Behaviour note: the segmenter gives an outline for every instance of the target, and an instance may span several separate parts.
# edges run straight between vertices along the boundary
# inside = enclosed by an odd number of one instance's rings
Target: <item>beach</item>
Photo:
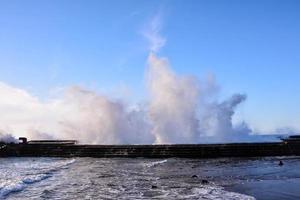
[[[300,197],[299,184],[300,173],[298,169],[300,158],[296,157],[270,157],[266,158],[253,158],[249,159],[239,158],[205,159],[179,159],[175,158],[165,159],[148,159],[140,158],[134,159],[124,158],[120,159],[96,158],[0,158],[0,165],[0,199],[7,199],[267,199],[296,199]],[[283,160],[283,166],[278,165],[279,160]]]

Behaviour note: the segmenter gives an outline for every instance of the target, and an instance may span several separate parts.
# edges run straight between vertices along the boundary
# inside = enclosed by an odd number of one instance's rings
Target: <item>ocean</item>
[[[250,159],[234,158],[210,159],[150,159],[138,158],[134,159],[124,158],[115,158],[111,159],[105,158],[0,158],[0,199],[124,199],[203,199],[207,200],[214,199],[248,200],[257,199],[300,199],[300,193],[299,189],[300,183],[300,157],[269,157],[267,158],[254,158]],[[278,165],[279,160],[283,160],[283,166]]]

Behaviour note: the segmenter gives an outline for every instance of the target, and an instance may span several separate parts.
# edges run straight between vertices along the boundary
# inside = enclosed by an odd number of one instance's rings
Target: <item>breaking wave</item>
[[[162,161],[157,161],[149,163],[146,164],[147,167],[155,167],[155,166],[163,164],[167,162],[169,160],[160,160]]]
[[[75,162],[75,158],[71,160],[67,160],[50,162],[33,163],[33,164],[25,162],[21,162],[16,165],[14,163],[11,167],[18,167],[14,170],[8,169],[10,171],[6,172],[1,170],[5,177],[3,179],[1,176],[0,191],[0,200],[6,197],[10,194],[15,192],[19,192],[25,189],[28,185],[36,183],[44,180],[49,178],[53,176],[55,172],[60,170],[65,169],[70,165]],[[0,167],[4,170],[4,167]],[[8,168],[10,168],[9,165],[8,163]],[[35,174],[32,174],[32,170],[33,172]],[[27,171],[30,170],[30,172]]]

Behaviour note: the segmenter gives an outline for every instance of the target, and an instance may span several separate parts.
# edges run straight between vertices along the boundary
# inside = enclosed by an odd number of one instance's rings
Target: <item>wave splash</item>
[[[233,123],[232,119],[239,104],[246,100],[246,94],[234,94],[229,99],[221,100],[217,99],[219,88],[212,75],[203,80],[190,76],[178,74],[173,70],[167,58],[157,56],[153,53],[149,54],[145,80],[146,84],[145,89],[147,96],[145,103],[130,105],[126,104],[122,99],[117,99],[75,86],[67,87],[63,90],[61,95],[43,101],[24,90],[0,82],[0,106],[0,110],[11,115],[0,115],[0,121],[4,124],[0,126],[0,133],[11,133],[15,136],[25,136],[31,139],[67,139],[74,138],[82,143],[97,144],[146,144],[193,143],[200,143],[206,137],[223,141],[230,140],[247,136],[252,132],[246,123]]]

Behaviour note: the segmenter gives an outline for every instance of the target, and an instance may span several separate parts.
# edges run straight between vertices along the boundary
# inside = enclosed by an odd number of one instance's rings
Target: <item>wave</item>
[[[64,169],[65,169],[70,165],[75,162],[75,158],[71,160],[63,161],[58,161],[51,163],[40,163],[34,166],[33,169],[36,173],[36,171],[40,171],[41,172],[33,175],[26,175],[22,177],[19,177],[15,179],[5,180],[0,183],[0,199],[2,199],[6,197],[10,194],[15,192],[19,192],[25,189],[28,185],[36,183],[52,177],[54,172]]]
[[[16,192],[22,191],[25,187],[25,185],[21,182],[17,181],[19,182],[7,181],[9,182],[5,182],[0,185],[2,185],[4,186],[1,186],[0,195],[0,199],[4,198],[6,196],[11,193]]]
[[[167,162],[169,160],[160,160],[162,161],[157,161],[149,163],[146,164],[147,167],[155,167],[155,166],[163,164]]]
[[[22,181],[24,184],[30,184],[41,181],[50,177],[51,177],[51,174],[39,174],[41,175],[36,175],[29,177],[24,178]]]

